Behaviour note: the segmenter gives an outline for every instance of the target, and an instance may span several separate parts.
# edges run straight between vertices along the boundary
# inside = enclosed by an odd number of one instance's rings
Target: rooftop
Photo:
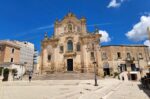
[[[0,43],[0,45],[7,45],[12,47],[19,48],[20,50],[20,46],[8,40],[1,40]]]
[[[148,47],[148,46],[141,44],[119,44],[117,45],[103,45],[100,47],[106,47],[115,46],[128,47]]]

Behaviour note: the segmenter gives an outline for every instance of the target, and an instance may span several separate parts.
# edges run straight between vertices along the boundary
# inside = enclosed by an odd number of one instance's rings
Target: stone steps
[[[94,74],[92,73],[72,73],[68,72],[70,73],[56,73],[54,74],[40,75],[39,76],[35,75],[33,76],[32,80],[90,80],[94,79]],[[98,79],[101,77],[97,76]]]

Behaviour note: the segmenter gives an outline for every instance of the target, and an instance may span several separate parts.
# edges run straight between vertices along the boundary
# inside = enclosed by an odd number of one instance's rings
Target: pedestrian
[[[122,76],[122,80],[124,81],[124,76]]]
[[[29,82],[31,82],[32,76],[31,72],[29,75]]]

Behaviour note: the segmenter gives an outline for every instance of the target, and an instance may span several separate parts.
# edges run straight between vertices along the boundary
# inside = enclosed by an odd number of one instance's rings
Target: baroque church
[[[46,74],[56,72],[65,72],[69,71],[85,73],[90,72],[94,72],[94,67],[95,67],[97,72],[99,73],[103,73],[103,68],[101,68],[100,45],[100,39],[101,35],[99,34],[97,29],[93,32],[88,32],[86,25],[86,18],[83,17],[79,19],[73,13],[69,13],[61,20],[56,20],[54,24],[54,32],[52,37],[48,37],[47,33],[45,33],[45,35],[44,39],[41,43],[41,49],[42,47],[41,54],[41,65],[40,69],[42,74],[44,73]]]

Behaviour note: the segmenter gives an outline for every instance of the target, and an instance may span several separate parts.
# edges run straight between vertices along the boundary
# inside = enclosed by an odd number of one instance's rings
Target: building
[[[110,75],[115,73],[113,72],[119,72],[120,74],[120,78],[126,79],[137,80],[141,78],[146,72],[148,72],[146,68],[148,66],[149,58],[149,51],[148,46],[142,45],[108,45],[106,46],[102,46],[101,48],[102,62],[103,68],[105,75]]]
[[[0,41],[0,67],[6,68],[11,69],[9,70],[16,69],[17,71],[17,76],[19,77],[23,75],[25,71],[25,69],[23,65],[21,64],[20,63],[20,46],[19,46],[16,44],[8,40],[3,40],[5,41]]]
[[[20,57],[20,47],[16,44],[15,44],[10,41],[0,41],[0,63],[19,63],[20,59],[19,61]]]
[[[37,66],[39,65],[39,53],[36,49],[34,52],[33,65],[33,72],[37,72],[38,71],[37,67],[38,68]]]
[[[101,61],[100,44],[100,40],[99,40],[101,36],[96,29],[95,31],[90,33],[87,29],[86,26],[86,18],[83,17],[79,19],[72,13],[68,13],[62,20],[56,20],[55,22],[54,29],[54,33],[52,37],[48,37],[46,32],[44,40],[42,41],[41,48],[42,48],[41,55],[41,68],[40,66],[41,73],[63,72],[71,71],[78,72],[93,72],[94,70],[94,66],[97,67],[98,73],[102,73],[103,72],[100,63],[101,65]]]
[[[34,71],[35,74],[40,74],[41,69],[40,71],[41,63],[41,57],[42,56],[38,55],[36,61],[38,63],[35,64]]]
[[[26,71],[32,71],[33,69],[34,57],[34,55],[35,51],[34,53],[35,48],[34,50],[34,44],[30,43],[31,42],[21,41],[23,42],[19,41],[11,41],[13,42],[19,46],[20,48],[20,63],[25,65],[26,69]]]

